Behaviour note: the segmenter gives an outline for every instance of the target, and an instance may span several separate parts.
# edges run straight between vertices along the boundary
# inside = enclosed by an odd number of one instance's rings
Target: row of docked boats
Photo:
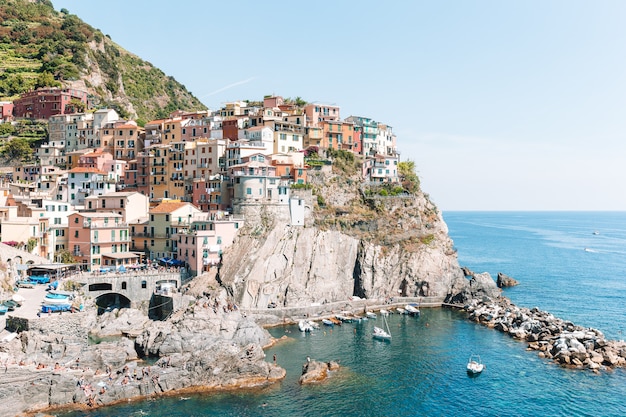
[[[362,320],[375,319],[379,316],[374,311],[366,311],[364,316],[355,315],[348,311],[342,311],[341,313],[321,320],[323,325],[330,327],[344,323],[359,322]],[[381,309],[379,312],[383,320],[383,327],[375,326],[372,335],[374,339],[387,341],[391,341],[392,337],[386,318],[393,310]],[[417,317],[420,315],[419,304],[407,304],[406,306],[396,308],[394,311],[399,314],[411,315]],[[317,323],[311,320],[303,319],[298,322],[298,326],[300,331],[305,333],[310,332],[319,327]]]

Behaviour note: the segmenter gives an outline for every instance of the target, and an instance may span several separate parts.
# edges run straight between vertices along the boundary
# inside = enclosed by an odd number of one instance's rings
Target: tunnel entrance
[[[125,296],[121,294],[117,293],[106,293],[96,298],[96,304],[98,308],[97,314],[100,315],[106,312],[114,310],[114,309],[129,308],[131,307],[131,301]]]

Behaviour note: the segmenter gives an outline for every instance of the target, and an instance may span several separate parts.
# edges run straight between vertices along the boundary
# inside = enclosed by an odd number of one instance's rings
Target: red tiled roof
[[[88,167],[76,167],[67,172],[74,173],[94,173],[105,174],[107,173],[103,172],[96,168]]]
[[[150,210],[150,214],[169,213],[170,213],[188,205],[188,203],[184,202],[164,202],[151,209]]]

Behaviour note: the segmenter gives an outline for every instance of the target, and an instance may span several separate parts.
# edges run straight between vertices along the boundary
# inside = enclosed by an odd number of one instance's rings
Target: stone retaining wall
[[[50,316],[43,315],[41,318],[29,319],[20,317],[8,316],[6,327],[10,332],[20,332],[28,330],[35,331],[45,334],[52,332],[62,334],[66,336],[78,338],[87,341],[89,329],[89,324],[92,320],[88,320],[89,314],[84,312],[74,313],[67,312],[62,314],[55,313]]]
[[[303,318],[320,318],[329,317],[342,311],[350,311],[356,314],[360,314],[368,310],[372,311],[376,310],[400,307],[410,303],[417,303],[422,307],[441,307],[445,297],[395,297],[387,302],[383,299],[365,299],[345,301],[314,305],[303,307],[287,307],[260,309],[245,309],[244,312],[255,316],[255,320],[262,325],[273,325],[287,323],[294,323]]]

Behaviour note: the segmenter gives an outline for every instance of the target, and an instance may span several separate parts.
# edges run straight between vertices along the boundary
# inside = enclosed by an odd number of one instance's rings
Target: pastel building
[[[355,143],[355,128],[354,123],[350,122],[334,121],[324,121],[319,123],[323,131],[323,137],[320,146],[327,149],[344,150],[352,151]]]
[[[104,213],[116,213],[122,216],[123,221],[127,223],[133,223],[140,219],[147,219],[149,208],[149,199],[147,196],[137,192],[112,192],[97,196],[90,196],[85,198],[85,207],[84,211]]]
[[[306,116],[309,126],[318,126],[321,122],[332,121],[336,122],[340,121],[340,107],[335,105],[329,105],[313,103],[304,106],[304,112]]]
[[[8,122],[12,121],[13,117],[13,110],[14,106],[12,102],[0,101],[0,122]]]
[[[220,261],[224,249],[232,245],[239,229],[244,223],[243,218],[238,218],[219,212],[220,213],[208,214],[204,213],[193,218],[191,226],[185,233],[176,234],[177,244],[177,259],[183,261],[188,265],[190,274],[193,276],[209,270],[211,266],[217,265]]]
[[[172,258],[176,258],[177,254],[177,241],[174,237],[175,234],[184,232],[189,229],[193,217],[201,213],[199,209],[189,202],[165,201],[149,210],[149,218],[146,233],[146,244],[150,259],[154,260],[165,257]]]
[[[68,183],[69,203],[76,205],[83,205],[85,201],[85,197],[92,195],[100,195],[115,191],[116,189],[114,181],[111,181],[106,173],[96,168],[86,167],[77,167],[72,169],[68,173]]]
[[[123,221],[123,216],[116,213],[97,213],[73,213],[68,218],[68,239],[72,255],[77,263],[81,264],[84,270],[95,271],[102,267],[114,268],[120,265],[134,264],[137,259],[138,255],[129,251],[131,241],[128,224]]]
[[[399,160],[397,155],[386,155],[378,154],[374,156],[366,158],[363,164],[363,169],[362,176],[366,181],[377,182],[399,182],[398,171],[398,164]]]
[[[231,200],[234,208],[241,204],[274,203],[281,203],[286,204],[289,197],[289,187],[287,182],[281,180],[278,175],[276,166],[271,165],[270,161],[264,154],[255,154],[245,158],[244,163],[230,167],[229,169]]]

